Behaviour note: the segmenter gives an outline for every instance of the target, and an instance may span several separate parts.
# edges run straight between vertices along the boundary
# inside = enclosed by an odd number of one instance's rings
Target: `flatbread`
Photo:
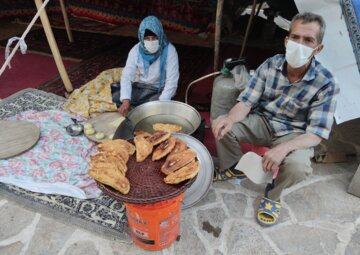
[[[117,139],[115,140],[111,140],[105,141],[99,144],[97,147],[100,151],[118,152],[122,153],[123,151],[123,149],[125,149],[129,155],[133,155],[135,151],[135,146],[127,141],[122,139]]]
[[[163,131],[171,133],[176,132],[178,132],[182,130],[182,126],[181,126],[174,124],[157,123],[156,123],[154,124],[153,125],[153,130],[156,131]]]
[[[187,149],[188,148],[186,143],[181,140],[182,139],[176,138],[176,142],[175,146],[171,152],[170,152],[169,156],[175,154],[175,153],[183,151]]]
[[[144,138],[150,137],[153,135],[145,131],[141,130],[137,130],[135,131],[134,132],[134,136],[141,136],[146,137]]]
[[[168,156],[164,164],[162,165],[161,170],[164,174],[168,175],[186,165],[192,161],[194,161],[196,156],[197,156],[196,152],[190,149],[187,149],[187,150],[176,153],[172,155]]]
[[[171,134],[167,132],[162,131],[159,131],[155,132],[152,136],[147,138],[147,139],[151,144],[155,146],[156,145],[157,145],[166,140],[170,137]]]
[[[128,179],[123,175],[114,171],[111,169],[89,169],[88,174],[96,180],[104,184],[108,185],[112,187],[118,191],[124,194],[127,194],[130,190],[130,184]]]
[[[137,162],[141,162],[145,160],[152,152],[153,151],[153,147],[152,143],[142,136],[137,136],[134,138],[134,142],[136,147],[136,160]]]
[[[200,166],[199,161],[194,161],[186,165],[174,172],[168,175],[164,178],[164,182],[168,184],[177,184],[185,180],[193,178],[199,171],[200,170]]]
[[[164,157],[170,153],[174,148],[176,144],[176,138],[172,137],[169,138],[157,146],[152,155],[152,161],[158,160]]]
[[[97,155],[90,156],[91,162],[95,162],[97,161],[104,162],[108,162],[120,160],[124,161],[126,164],[126,160],[119,154],[115,152],[103,152],[101,151],[96,154]],[[108,159],[111,157],[112,157],[112,159]]]
[[[124,175],[127,171],[127,167],[126,163],[119,155],[107,153],[98,153],[97,155],[92,157],[90,162],[89,165],[94,169],[112,169]]]

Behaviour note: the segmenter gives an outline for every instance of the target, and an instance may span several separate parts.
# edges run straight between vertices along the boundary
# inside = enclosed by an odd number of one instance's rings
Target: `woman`
[[[126,64],[121,75],[120,106],[117,111],[124,116],[128,116],[127,115],[131,106],[136,106],[146,102],[157,100],[169,100],[175,95],[178,84],[179,74],[178,56],[175,48],[167,39],[160,21],[155,16],[148,16],[141,22],[138,33],[139,42],[130,50]]]

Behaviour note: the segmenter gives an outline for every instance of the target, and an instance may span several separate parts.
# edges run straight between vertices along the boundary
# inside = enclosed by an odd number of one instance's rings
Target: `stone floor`
[[[360,198],[351,195],[346,192],[351,179],[358,165],[355,161],[338,164],[314,164],[314,174],[305,181],[294,186],[284,192],[282,202],[283,208],[279,224],[270,228],[263,228],[257,224],[254,216],[262,192],[264,187],[252,184],[249,180],[244,180],[240,183],[230,182],[215,183],[206,197],[195,206],[182,212],[181,238],[167,249],[156,252],[151,252],[143,250],[130,241],[122,242],[111,240],[105,238],[26,209],[17,204],[7,200],[0,193],[0,254],[7,255],[28,254],[26,255],[81,254],[91,255],[95,254],[106,255],[115,254],[212,254],[216,255],[225,254],[294,254],[299,255],[312,254],[316,255],[327,254],[360,254]]]

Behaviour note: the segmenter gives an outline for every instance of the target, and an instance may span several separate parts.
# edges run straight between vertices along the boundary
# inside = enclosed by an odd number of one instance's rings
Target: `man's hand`
[[[263,170],[266,172],[275,171],[280,168],[279,167],[282,162],[290,151],[286,148],[286,144],[281,144],[271,149],[265,153],[262,159],[263,166]]]
[[[227,116],[228,117],[219,118],[213,121],[212,126],[212,131],[214,135],[215,139],[220,140],[231,130],[234,123],[242,121],[248,114],[250,112],[251,108],[251,107],[242,102],[238,102],[229,112]]]
[[[263,164],[263,169],[265,172],[272,171],[276,171],[285,158],[290,152],[301,149],[305,149],[313,147],[317,145],[321,142],[322,138],[314,134],[310,133],[306,133],[298,136],[292,139],[282,143],[271,149],[265,153],[262,160]]]
[[[130,107],[130,100],[128,99],[124,99],[121,104],[122,105],[118,108],[118,112],[123,116],[126,117],[128,114]]]
[[[212,131],[214,135],[215,139],[219,140],[223,138],[226,134],[227,133],[231,130],[232,126],[235,123],[228,117],[222,117],[224,118],[219,118],[213,121],[212,126]]]

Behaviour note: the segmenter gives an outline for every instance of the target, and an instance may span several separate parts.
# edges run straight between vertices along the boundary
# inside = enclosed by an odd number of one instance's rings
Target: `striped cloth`
[[[266,116],[273,133],[276,136],[282,136],[294,132],[313,133],[327,140],[333,123],[333,119],[336,103],[336,96],[340,91],[331,73],[326,69],[314,58],[305,76],[300,80],[292,84],[287,80],[286,72],[285,55],[279,54],[267,60],[258,68],[253,76],[249,81],[248,85],[243,92],[239,95],[238,100],[253,108],[251,110],[257,114]]]

